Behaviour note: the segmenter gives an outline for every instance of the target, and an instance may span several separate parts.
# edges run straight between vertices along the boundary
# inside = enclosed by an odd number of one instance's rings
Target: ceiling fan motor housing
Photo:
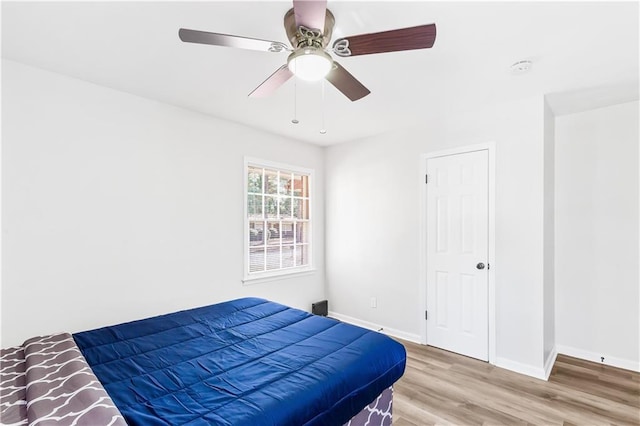
[[[301,47],[313,47],[326,48],[331,38],[335,20],[334,16],[329,9],[326,10],[325,24],[323,29],[299,27],[296,24],[294,9],[292,8],[284,15],[284,25],[287,36],[294,49]]]

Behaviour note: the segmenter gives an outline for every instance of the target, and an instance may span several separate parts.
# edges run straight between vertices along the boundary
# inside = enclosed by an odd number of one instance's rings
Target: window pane
[[[247,207],[248,215],[250,219],[259,219],[263,217],[262,204],[263,197],[260,195],[255,195],[249,194],[247,200]]]
[[[268,229],[267,238],[267,244],[272,245],[279,245],[281,236],[280,231],[280,226],[279,222],[268,222],[267,225]]]
[[[280,218],[285,219],[290,219],[291,217],[291,210],[292,199],[289,197],[280,197],[279,203],[280,202],[279,208],[280,206]]]
[[[267,270],[280,269],[280,247],[268,247],[267,250],[266,264]]]
[[[264,271],[264,253],[265,247],[261,247],[257,248],[250,248],[249,253],[249,272],[255,272]]]
[[[294,223],[292,222],[282,222],[281,227],[281,239],[283,244],[292,244],[294,241]]]
[[[266,169],[265,172],[266,186],[265,193],[272,194],[278,194],[278,172],[274,170],[270,170]]]
[[[264,245],[264,222],[261,221],[257,222],[254,221],[249,223],[249,241],[251,246]]]
[[[301,266],[309,264],[309,261],[308,256],[309,250],[308,245],[299,245],[297,246],[296,247],[296,266]]]
[[[248,238],[247,251],[248,265],[246,266],[248,273],[274,272],[275,271],[309,265],[310,239],[311,228],[310,217],[310,177],[301,172],[284,169],[280,170],[272,167],[252,165],[247,167],[247,184],[246,191]]]
[[[278,216],[278,202],[277,197],[273,196],[265,196],[265,204],[264,208],[265,210],[265,214],[267,218],[277,218]]]
[[[292,191],[292,178],[290,173],[281,170],[280,174],[279,189],[279,193],[282,195],[291,195]]]
[[[294,211],[293,213],[295,218],[300,219],[309,219],[309,199],[304,199],[294,198]]]
[[[248,170],[248,192],[253,193],[262,193],[262,174],[263,168],[249,167]]]
[[[308,223],[303,222],[303,223],[298,222],[297,224],[296,222],[296,237],[295,242],[298,243],[308,243],[309,241],[309,228]]]
[[[287,245],[282,247],[282,267],[285,268],[293,267],[294,265],[294,247],[290,245]]]
[[[308,183],[309,177],[301,175],[294,175],[293,190],[293,195],[298,196],[305,197],[309,197],[309,187]]]

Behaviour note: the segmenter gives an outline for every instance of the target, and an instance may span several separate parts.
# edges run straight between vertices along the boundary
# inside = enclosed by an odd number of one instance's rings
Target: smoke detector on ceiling
[[[526,73],[531,70],[532,65],[532,61],[527,60],[523,60],[515,63],[511,65],[510,69],[512,74],[514,74],[518,75]]]

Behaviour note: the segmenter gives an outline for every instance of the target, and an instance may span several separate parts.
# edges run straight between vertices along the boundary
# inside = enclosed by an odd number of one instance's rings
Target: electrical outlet
[[[370,307],[373,308],[377,308],[377,298],[375,297],[371,297],[370,303]]]

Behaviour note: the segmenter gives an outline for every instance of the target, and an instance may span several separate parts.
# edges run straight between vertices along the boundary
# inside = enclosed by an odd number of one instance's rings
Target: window
[[[245,265],[245,280],[289,273],[311,268],[311,216],[310,212],[311,198],[311,171],[288,166],[271,164],[264,162],[246,161],[245,174],[246,178]]]

